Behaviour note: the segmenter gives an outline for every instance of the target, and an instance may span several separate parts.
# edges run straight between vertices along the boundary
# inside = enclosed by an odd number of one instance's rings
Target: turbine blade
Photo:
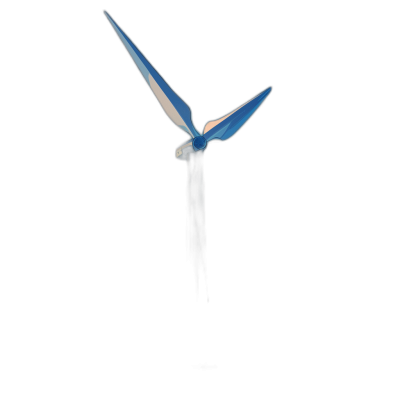
[[[169,86],[127,36],[106,11],[103,11],[133,59],[152,90],[166,113],[174,123],[183,129],[193,137],[199,136],[200,135],[194,127],[191,118],[191,110],[187,105]]]
[[[261,104],[273,88],[270,87],[232,112],[217,120],[208,122],[205,126],[203,134],[205,139],[208,141],[215,139],[225,140],[229,138],[240,129],[240,128],[250,117]]]

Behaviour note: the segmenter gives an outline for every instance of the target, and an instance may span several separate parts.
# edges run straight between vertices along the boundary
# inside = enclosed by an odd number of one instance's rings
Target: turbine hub
[[[206,148],[207,143],[206,139],[202,136],[198,136],[194,138],[192,143],[193,145],[194,150],[196,151],[201,150]]]

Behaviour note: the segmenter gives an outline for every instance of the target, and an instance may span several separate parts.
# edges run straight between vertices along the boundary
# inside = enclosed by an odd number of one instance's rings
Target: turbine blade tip
[[[260,97],[263,99],[268,96],[272,89],[272,87],[270,87],[268,88],[261,93]]]
[[[103,10],[104,13],[108,20],[111,22],[111,21],[114,22],[113,20],[106,10]]]

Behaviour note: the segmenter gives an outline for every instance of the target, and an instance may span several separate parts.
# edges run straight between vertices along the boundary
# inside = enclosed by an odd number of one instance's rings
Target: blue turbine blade
[[[188,133],[193,137],[196,137],[200,135],[193,125],[191,118],[191,110],[187,105],[169,86],[127,36],[106,11],[103,11],[130,54],[163,108],[172,121]]]
[[[229,138],[240,129],[240,128],[250,117],[261,104],[273,88],[270,87],[234,111],[218,120],[207,123],[204,129],[204,138],[208,141],[215,139],[225,140]]]

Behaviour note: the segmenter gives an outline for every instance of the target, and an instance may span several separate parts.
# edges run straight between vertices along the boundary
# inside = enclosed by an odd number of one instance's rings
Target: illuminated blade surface
[[[114,21],[106,11],[105,14],[123,43],[135,62],[141,72],[160,103],[164,110],[174,123],[183,129],[193,137],[199,136],[199,134],[194,127],[191,118],[191,112],[189,107],[183,101],[168,85],[137,48],[122,30]]]
[[[217,120],[208,122],[205,127],[203,135],[206,140],[209,141],[217,138],[221,140],[225,140],[231,137],[250,117],[271,91],[272,88],[268,88],[255,97],[251,100],[244,104],[242,106],[223,117]]]

